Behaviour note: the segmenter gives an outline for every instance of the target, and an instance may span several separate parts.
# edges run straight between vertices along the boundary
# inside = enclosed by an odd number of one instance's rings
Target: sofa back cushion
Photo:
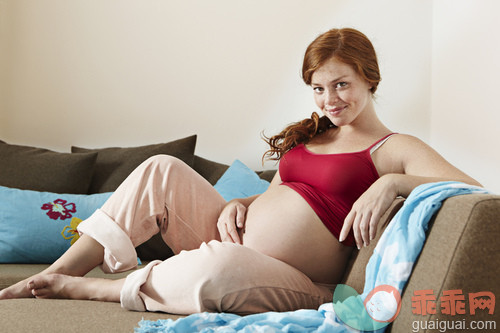
[[[264,193],[271,183],[263,179],[259,178],[258,174],[239,160],[235,160],[213,187],[218,191],[227,202],[233,199],[248,197]]]
[[[215,185],[217,182],[227,170],[230,166],[228,165],[209,160],[199,156],[195,154],[193,169],[201,175],[213,185]],[[271,182],[277,170],[274,169],[272,170],[256,171],[257,175],[262,179]]]
[[[77,154],[63,153],[56,152],[46,149],[27,146],[8,144],[0,140],[0,186],[29,190],[62,193],[85,194],[88,192],[97,156],[96,152],[90,152]]]
[[[210,184],[215,185],[218,180],[230,166],[225,164],[220,163],[195,155],[194,158],[193,169],[206,179]]]
[[[93,153],[97,154],[97,159],[93,176],[90,186],[89,193],[102,193],[114,191],[132,171],[144,161],[150,157],[155,155],[164,154],[174,156],[180,159],[192,167],[194,160],[194,153],[197,136],[193,135],[188,137],[166,143],[135,147],[122,148],[118,147],[95,149],[82,148],[73,146],[71,149],[73,153]]]

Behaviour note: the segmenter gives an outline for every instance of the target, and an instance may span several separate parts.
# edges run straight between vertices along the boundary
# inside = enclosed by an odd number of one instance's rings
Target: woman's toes
[[[4,299],[23,298],[29,298],[33,297],[30,290],[27,288],[27,284],[26,279],[15,284],[0,291],[0,300]]]
[[[34,280],[30,280],[27,284],[27,288],[31,290],[36,289],[36,285]]]
[[[58,281],[60,280],[58,274],[49,274],[45,275],[40,275],[35,277],[28,282],[27,286],[31,291],[32,295],[38,298],[49,298],[58,297],[60,287]]]

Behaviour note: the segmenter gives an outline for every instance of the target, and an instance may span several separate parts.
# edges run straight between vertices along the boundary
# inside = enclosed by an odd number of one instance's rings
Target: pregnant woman
[[[317,308],[320,304],[331,301],[333,287],[341,280],[349,257],[354,248],[368,245],[374,237],[379,219],[397,196],[406,196],[418,185],[434,181],[453,180],[478,185],[476,181],[452,166],[436,152],[417,138],[392,132],[377,117],[372,99],[381,78],[373,45],[364,35],[355,29],[332,29],[316,38],[306,50],[302,72],[305,83],[312,87],[314,98],[321,113],[287,127],[279,134],[267,139],[270,149],[265,156],[279,161],[279,169],[266,192],[260,195],[226,202],[208,182],[182,162],[169,156],[158,156],[148,159],[131,174],[100,209],[78,227],[81,237],[65,254],[45,271],[0,292],[0,299],[27,297],[85,299],[118,302],[125,308],[140,311],[161,311],[177,314],[187,314],[206,311],[219,311],[243,314],[267,311],[287,311],[302,308]],[[107,272],[118,272],[135,268],[137,264],[135,248],[158,232],[176,255],[164,261],[154,261],[123,279],[114,280],[81,277],[99,264]]]

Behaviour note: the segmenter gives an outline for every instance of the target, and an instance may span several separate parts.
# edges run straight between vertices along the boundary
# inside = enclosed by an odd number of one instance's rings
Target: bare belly
[[[303,272],[315,282],[326,283],[338,283],[342,277],[352,248],[342,245],[323,224],[306,201],[295,191],[284,185],[272,187],[253,202],[248,208],[245,229],[242,237],[243,245],[285,262]]]

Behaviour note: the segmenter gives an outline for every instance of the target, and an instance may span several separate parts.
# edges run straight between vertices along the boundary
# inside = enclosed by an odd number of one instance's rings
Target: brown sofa
[[[448,198],[432,220],[427,240],[409,281],[403,293],[400,313],[389,329],[393,332],[431,332],[436,330],[415,329],[433,323],[459,321],[468,325],[472,322],[492,322],[498,317],[498,312],[492,315],[488,313],[489,309],[475,309],[475,314],[471,314],[469,294],[486,291],[500,296],[499,274],[500,248],[500,195],[473,194]],[[170,314],[133,312],[122,309],[119,304],[87,301],[29,299],[0,300],[0,327],[2,332],[30,332],[35,330],[39,332],[132,332],[141,319],[152,320],[179,317]],[[353,287],[359,292],[363,290],[365,268],[376,244],[377,239],[370,246],[354,253],[345,275],[343,283]],[[42,270],[47,264],[0,264],[0,290]],[[213,184],[229,166],[194,155],[194,146],[192,151],[184,157],[198,172]],[[442,311],[439,299],[446,291],[459,289],[464,296],[465,314],[453,316]],[[420,290],[431,290],[436,297],[436,314],[422,315],[412,313],[415,308],[411,298]],[[136,250],[143,260],[149,260],[157,257],[164,259],[172,253],[163,245],[158,237],[154,238]],[[378,237],[403,203],[403,199],[397,199],[386,213],[379,225]],[[126,277],[127,273],[107,276],[98,269],[94,269],[88,276],[113,278]],[[126,151],[118,148],[111,152],[127,159],[128,153],[135,154],[136,150]],[[0,144],[0,156],[3,148],[8,149],[9,154],[17,154],[11,145]],[[260,173],[261,178],[270,179],[273,174],[272,170]],[[106,184],[106,179],[101,173],[100,184]],[[150,149],[149,156],[158,152],[154,149]],[[94,191],[99,193],[99,186],[94,184]],[[118,164],[108,161],[107,166]],[[95,153],[86,150],[84,154]]]

